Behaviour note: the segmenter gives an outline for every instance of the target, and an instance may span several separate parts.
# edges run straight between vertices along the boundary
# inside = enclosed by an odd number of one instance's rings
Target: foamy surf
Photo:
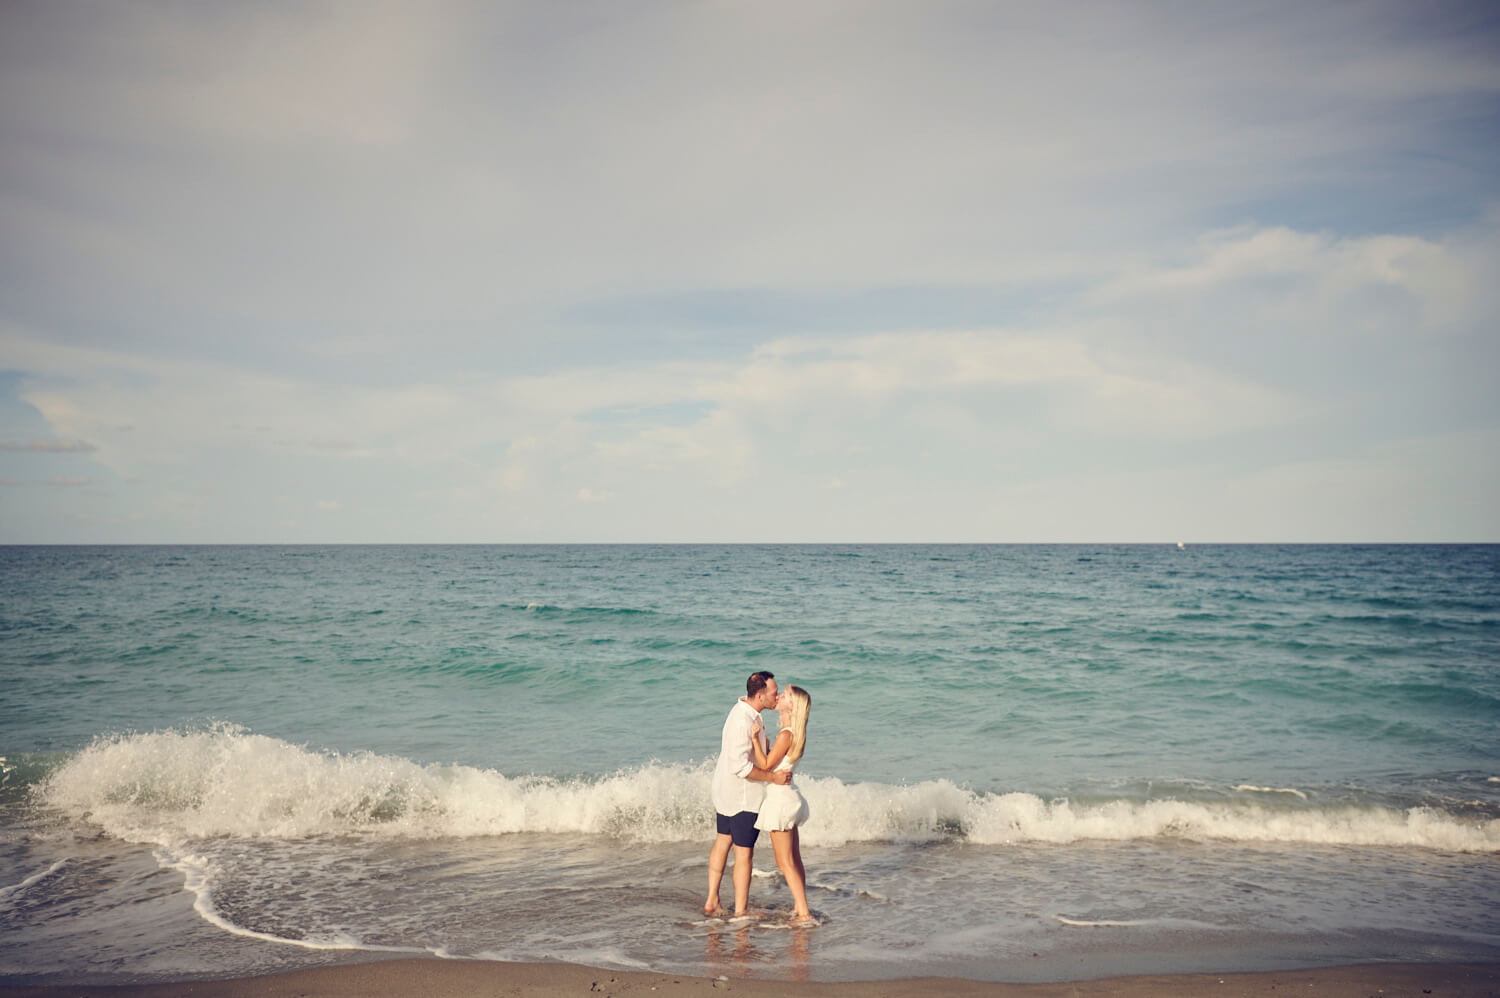
[[[1089,919],[1068,917],[1061,914],[1055,914],[1051,917],[1056,923],[1069,928],[1098,929],[1171,929],[1195,931],[1207,931],[1222,930],[1223,927],[1200,921],[1180,918],[1114,919]]]
[[[1238,792],[1270,794],[1283,794],[1297,797],[1302,800],[1308,800],[1308,794],[1296,788],[1277,788],[1251,785],[1247,784],[1240,784],[1231,788]]]
[[[515,776],[470,766],[421,764],[398,756],[313,750],[222,723],[209,728],[102,737],[58,768],[41,787],[39,797],[49,808],[125,840],[178,848],[190,840],[218,837],[290,839],[349,834],[397,838],[449,838],[524,833],[601,835],[639,841],[695,841],[703,838],[712,818],[708,792],[711,764],[650,763],[601,778]],[[982,794],[943,779],[902,786],[800,774],[797,780],[814,814],[802,832],[805,845],[953,840],[985,845],[1169,839],[1423,848],[1454,852],[1500,852],[1500,820],[1455,815],[1439,808],[1310,803],[1307,792],[1239,785],[1252,797],[1193,799],[1048,799],[1033,793]]]
[[[46,880],[66,866],[68,862],[67,858],[55,862],[47,869],[27,877],[17,883],[0,887],[0,901],[4,901],[17,894],[24,892],[37,884]]]
[[[332,932],[293,938],[255,930],[238,924],[221,913],[214,904],[214,891],[210,863],[202,856],[190,853],[175,855],[168,851],[157,850],[154,855],[163,869],[171,869],[183,874],[185,888],[194,898],[193,908],[196,914],[212,926],[235,936],[311,950],[353,950],[399,954],[445,956],[436,949],[369,944],[346,932]]]

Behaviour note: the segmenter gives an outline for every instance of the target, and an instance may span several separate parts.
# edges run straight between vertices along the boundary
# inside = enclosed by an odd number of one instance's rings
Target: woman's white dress
[[[763,831],[784,831],[799,826],[808,820],[809,814],[808,804],[790,779],[786,786],[768,783],[755,824],[756,828]],[[774,771],[792,771],[795,765],[784,757]]]

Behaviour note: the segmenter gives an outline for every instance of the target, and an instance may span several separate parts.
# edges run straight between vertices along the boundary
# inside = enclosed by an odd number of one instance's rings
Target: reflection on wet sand
[[[817,926],[806,927],[787,924],[788,912],[760,911],[739,919],[729,918],[711,922],[705,935],[705,966],[710,975],[749,976],[767,976],[798,981],[809,980],[811,941]],[[783,951],[780,944],[784,940],[786,945]]]

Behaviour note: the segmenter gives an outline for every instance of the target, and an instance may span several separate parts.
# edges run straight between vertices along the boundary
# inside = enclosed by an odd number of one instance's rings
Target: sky
[[[99,3],[11,0],[0,6],[0,543],[1125,542],[1500,542],[1500,7],[1493,3],[872,2],[725,2]]]

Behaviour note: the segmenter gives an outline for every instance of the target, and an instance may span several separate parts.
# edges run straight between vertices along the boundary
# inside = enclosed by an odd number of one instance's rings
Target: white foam
[[[567,962],[592,967],[612,967],[644,971],[652,969],[652,963],[627,956],[623,950],[612,947],[582,947],[577,949],[547,950],[540,951],[539,958],[543,960]]]
[[[1151,924],[1149,920],[1092,920],[1072,919],[1059,914],[1054,916],[1055,920],[1063,925],[1071,927],[1103,928],[1126,927],[1139,927]]]
[[[173,846],[185,840],[220,836],[289,838],[356,833],[395,837],[475,836],[524,832],[573,832],[666,840],[700,838],[712,817],[707,788],[712,767],[654,763],[605,778],[568,780],[509,776],[469,766],[423,765],[398,757],[313,750],[222,723],[209,729],[124,735],[99,739],[52,774],[40,794],[47,805],[126,840]]]
[[[42,789],[43,800],[67,816],[96,824],[115,837],[173,847],[193,839],[213,837],[299,837],[351,834],[404,838],[459,837],[527,832],[592,834],[644,841],[692,841],[704,838],[712,820],[709,790],[712,761],[695,765],[654,762],[606,777],[569,780],[520,776],[467,766],[423,765],[399,757],[314,750],[221,724],[204,730],[156,732],[101,739],[54,772]],[[1029,793],[982,794],[941,779],[909,785],[855,783],[798,773],[798,782],[813,812],[801,838],[809,846],[871,841],[936,841],[956,838],[983,845],[1174,839],[1421,847],[1460,852],[1500,852],[1500,820],[1477,819],[1428,808],[1310,805],[1302,790],[1239,787],[1266,798],[1050,800]]]
[[[1291,795],[1303,800],[1308,800],[1308,795],[1304,792],[1294,788],[1278,788],[1241,784],[1233,787],[1232,789],[1239,792],[1247,792],[1271,794],[1282,794]]]
[[[203,857],[190,853],[175,854],[159,850],[154,855],[159,865],[165,869],[172,869],[184,874],[184,888],[194,895],[194,911],[207,922],[224,931],[237,936],[313,950],[351,950],[443,956],[437,949],[366,944],[346,933],[332,933],[321,936],[312,935],[302,938],[291,938],[258,931],[241,926],[222,915],[214,906],[210,865]]]
[[[60,870],[67,864],[68,860],[65,858],[56,862],[46,870],[39,872],[28,877],[16,884],[0,887],[0,900],[6,899],[15,894],[23,892],[32,886],[48,878]]]
[[[885,901],[889,900],[886,896],[875,891],[867,889],[852,889],[809,880],[806,885],[808,890],[819,890],[837,894],[846,893],[855,896],[865,897],[877,901]]]
[[[1368,846],[1414,846],[1461,852],[1500,852],[1500,820],[1471,820],[1421,807],[1399,810],[1386,808],[1348,806],[1291,808],[1239,801],[1117,800],[1079,805],[1066,799],[1047,801],[1031,794],[1009,794],[977,801],[967,826],[969,841],[990,843],[1023,842],[1069,843],[1084,840],[1130,840],[1168,838],[1246,842],[1270,842]]]
[[[1141,928],[1204,931],[1221,931],[1224,927],[1201,921],[1182,918],[1114,919],[1077,919],[1054,913],[1053,919],[1064,926],[1076,928]]]

